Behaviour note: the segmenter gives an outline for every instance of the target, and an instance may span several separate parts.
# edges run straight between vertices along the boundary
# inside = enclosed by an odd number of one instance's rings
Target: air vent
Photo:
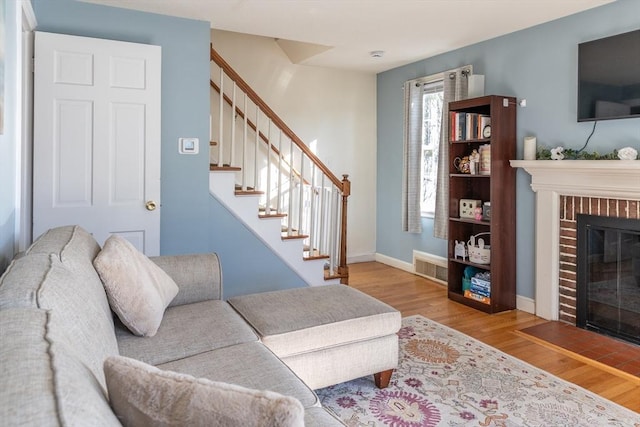
[[[447,260],[441,257],[423,252],[417,251],[413,251],[413,259],[414,273],[421,276],[442,284],[447,284]]]

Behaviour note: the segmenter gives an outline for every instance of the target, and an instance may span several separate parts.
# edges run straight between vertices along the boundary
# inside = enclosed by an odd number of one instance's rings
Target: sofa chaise
[[[167,295],[154,331],[146,331],[143,322],[137,325],[119,311],[133,299],[119,294],[106,285],[104,267],[108,240],[102,249],[89,233],[77,225],[51,229],[13,260],[0,280],[0,420],[7,425],[57,426],[62,425],[95,426],[142,425],[152,422],[161,425],[249,425],[272,426],[301,425],[325,427],[344,424],[322,406],[313,390],[373,373],[378,386],[385,387],[398,360],[397,332],[401,322],[399,311],[345,285],[331,285],[240,296],[225,302],[222,298],[222,273],[215,253],[144,258],[177,286],[173,295]],[[150,296],[138,301],[133,317],[156,303]]]

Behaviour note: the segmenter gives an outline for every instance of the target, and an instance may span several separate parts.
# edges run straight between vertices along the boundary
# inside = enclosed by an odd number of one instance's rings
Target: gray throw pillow
[[[120,356],[111,356],[105,360],[104,368],[110,401],[113,409],[121,423],[126,427],[183,426],[197,427],[234,426],[251,427],[304,427],[304,408],[298,399],[269,391],[260,391],[226,383],[218,382],[170,371],[165,371],[136,360]]]
[[[171,277],[125,239],[117,235],[111,235],[105,243],[103,248],[94,260],[94,266],[104,285],[111,308],[130,331],[139,336],[152,336],[156,334],[161,322],[166,308],[180,290]]]

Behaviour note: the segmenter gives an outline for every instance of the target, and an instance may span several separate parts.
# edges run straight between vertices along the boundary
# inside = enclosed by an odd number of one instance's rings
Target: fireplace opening
[[[576,294],[576,326],[637,344],[640,344],[640,220],[614,217],[608,217],[579,214],[577,218],[577,271]]]

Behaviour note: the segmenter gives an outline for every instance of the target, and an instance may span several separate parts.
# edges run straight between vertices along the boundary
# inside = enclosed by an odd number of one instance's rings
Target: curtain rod
[[[449,79],[455,79],[457,70],[464,76],[468,78],[472,73],[471,64],[466,66],[460,67],[452,70],[444,71],[439,74],[445,75],[445,73],[448,73]],[[416,87],[426,84],[430,83],[432,81],[422,81],[423,79],[436,76],[438,73],[430,76],[426,76],[414,79],[408,80],[406,82],[415,82]]]

